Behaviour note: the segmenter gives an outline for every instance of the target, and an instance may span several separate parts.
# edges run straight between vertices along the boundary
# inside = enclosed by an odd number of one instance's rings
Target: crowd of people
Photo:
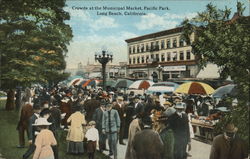
[[[128,94],[115,90],[107,92],[101,89],[86,89],[75,87],[60,87],[59,86],[49,89],[36,87],[31,89],[26,89],[23,94],[22,99],[22,106],[17,129],[19,133],[19,143],[18,147],[23,148],[25,145],[24,136],[26,131],[29,139],[29,147],[22,159],[28,159],[33,153],[33,159],[56,159],[60,158],[58,155],[59,131],[67,131],[67,148],[66,153],[80,155],[87,152],[89,159],[94,159],[96,150],[101,152],[105,151],[109,151],[109,155],[116,159],[118,155],[117,148],[117,144],[125,145],[124,139],[128,138],[125,159],[184,159],[190,156],[191,144],[191,140],[194,136],[194,130],[190,122],[190,117],[200,115],[209,116],[212,118],[220,118],[220,113],[211,113],[211,107],[214,107],[211,98],[194,95],[186,96],[175,94],[171,95],[158,93],[151,95],[135,95],[132,91]],[[235,159],[241,159],[246,158],[246,150],[242,141],[237,139],[237,143],[241,148],[230,149],[231,145],[225,148],[225,154],[220,152],[221,140],[225,139],[231,143],[235,137],[236,129],[232,124],[228,125],[222,138],[215,138],[214,144],[211,151],[210,159],[226,159],[230,155]]]

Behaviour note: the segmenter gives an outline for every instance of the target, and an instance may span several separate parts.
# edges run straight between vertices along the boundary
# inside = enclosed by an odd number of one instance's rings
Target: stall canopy
[[[158,92],[162,94],[165,93],[169,94],[173,93],[176,89],[177,87],[178,89],[179,85],[173,82],[158,82],[160,83],[156,83],[149,87],[147,91],[145,92],[148,94],[152,94]]]
[[[136,81],[129,86],[129,89],[142,89],[146,90],[147,89],[155,83],[149,80],[139,80],[137,81]]]
[[[199,82],[188,82],[186,83],[185,83],[179,86],[175,91],[175,93],[179,93],[192,94],[198,94],[205,95],[212,94],[214,91],[214,89],[209,85],[205,83]]]
[[[216,89],[212,95],[214,98],[221,98],[226,95],[233,95],[237,92],[236,87],[236,85],[234,84],[227,84],[229,85],[222,86]]]
[[[128,88],[133,82],[133,81],[126,79],[119,79],[114,85],[115,88]]]

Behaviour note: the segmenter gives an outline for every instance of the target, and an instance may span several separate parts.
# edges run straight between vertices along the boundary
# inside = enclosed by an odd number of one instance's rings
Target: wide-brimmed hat
[[[119,100],[123,100],[125,99],[121,96],[119,96],[115,99]]]
[[[161,101],[159,100],[161,99],[157,98],[156,97],[155,102],[159,103]]]
[[[177,109],[185,109],[186,105],[186,104],[182,102],[178,102],[178,104],[177,102],[174,108]]]
[[[166,101],[162,104],[165,105],[170,105],[171,106],[173,104],[168,101]]]
[[[238,130],[237,126],[236,128],[234,124],[230,123],[226,125],[225,128],[225,132],[228,132],[233,133],[238,131]]]
[[[40,118],[36,119],[35,123],[31,125],[36,126],[44,126],[42,125],[47,126],[53,124],[49,122],[48,122],[46,118]]]

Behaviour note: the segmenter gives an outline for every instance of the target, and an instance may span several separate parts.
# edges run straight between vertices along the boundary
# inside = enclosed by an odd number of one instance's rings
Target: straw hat
[[[225,132],[227,132],[234,133],[238,131],[238,130],[237,126],[236,128],[234,124],[230,123],[228,124],[227,124],[225,128]]]
[[[47,126],[53,124],[49,122],[48,122],[46,118],[40,118],[36,119],[35,123],[31,125],[36,126],[43,126],[41,125]]]
[[[94,121],[90,121],[89,124],[91,126],[96,125],[96,122]]]
[[[117,99],[118,100],[124,100],[122,96],[118,96]]]
[[[171,106],[173,104],[168,101],[166,101],[162,104],[165,105],[170,105]]]

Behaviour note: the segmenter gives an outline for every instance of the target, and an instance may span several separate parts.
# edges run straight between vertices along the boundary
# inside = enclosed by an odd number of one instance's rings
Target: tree
[[[239,1],[237,4],[237,12],[232,19],[229,19],[231,13],[231,9],[226,8],[223,10],[218,9],[210,3],[207,7],[205,11],[197,14],[197,16],[190,20],[184,20],[182,24],[184,30],[183,35],[187,42],[191,44],[193,53],[199,57],[200,57],[200,65],[205,66],[207,62],[211,62],[218,65],[221,69],[220,75],[225,79],[229,75],[237,85],[239,91],[237,98],[239,102],[237,107],[231,107],[230,113],[221,121],[220,125],[230,121],[235,123],[239,129],[239,134],[248,142],[249,128],[248,112],[249,108],[249,86],[250,82],[249,77],[250,64],[249,66],[250,34],[250,17],[242,15],[244,9],[242,4]],[[195,33],[195,38],[192,44],[190,39],[191,33]]]
[[[69,25],[65,24],[64,20],[69,20],[69,14],[62,9],[65,5],[65,0],[52,0],[54,1],[38,0],[32,1],[32,3],[28,0],[22,0],[14,1],[2,0],[0,3],[1,8],[0,13],[0,40],[1,66],[0,70],[1,76],[1,89],[14,89],[18,86],[28,86],[33,83],[39,82],[48,83],[54,83],[52,81],[61,77],[65,78],[63,72],[66,66],[64,58],[66,56],[67,46],[72,38],[72,31]],[[7,109],[13,109],[12,105],[6,105]]]

